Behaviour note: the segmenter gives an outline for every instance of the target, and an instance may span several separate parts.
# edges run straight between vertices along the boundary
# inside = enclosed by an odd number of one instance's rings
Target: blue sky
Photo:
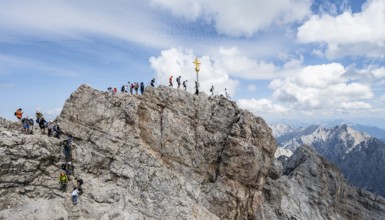
[[[180,76],[187,81],[191,92],[195,75],[192,61],[196,56],[202,61],[200,80],[202,89],[207,92],[212,84],[218,93],[224,93],[224,88],[228,89],[233,100],[237,101],[238,105],[271,122],[286,120],[315,121],[340,119],[385,128],[385,0],[337,0],[333,1],[309,0],[278,0],[274,1],[254,0],[211,0],[145,0],[141,1],[105,0],[60,0],[54,1],[0,0],[0,117],[14,120],[13,112],[21,106],[27,115],[33,115],[38,108],[50,119],[59,114],[64,102],[79,85],[86,83],[98,89],[104,90],[110,86],[120,86],[128,81],[149,82],[154,76],[159,84],[166,85],[169,75]]]

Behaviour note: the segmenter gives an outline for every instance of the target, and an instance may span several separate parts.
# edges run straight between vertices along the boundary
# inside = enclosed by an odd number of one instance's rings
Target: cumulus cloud
[[[164,85],[168,85],[168,80],[171,75],[174,75],[174,80],[180,75],[182,81],[188,80],[188,89],[190,92],[194,92],[194,83],[196,80],[196,73],[194,69],[193,61],[196,57],[192,50],[187,50],[179,48],[173,48],[162,51],[160,56],[156,57],[151,57],[150,60],[151,68],[155,70],[157,82]],[[222,69],[218,69],[213,58],[206,56],[198,57],[201,63],[199,74],[200,90],[209,93],[212,84],[215,88],[215,91],[223,95],[226,87],[229,94],[234,95],[236,91],[236,88],[239,82],[236,80],[230,78],[229,73]]]
[[[226,48],[221,47],[219,50],[218,55],[214,57],[216,69],[217,68],[227,72],[231,75],[239,78],[256,80],[259,79],[272,79],[285,76],[292,73],[296,71],[300,68],[302,62],[302,58],[298,59],[291,59],[287,61],[282,68],[277,66],[273,63],[262,60],[256,60],[246,56],[239,51],[236,47]]]
[[[60,107],[56,107],[58,108],[49,109],[46,111],[44,115],[49,116],[46,118],[50,119],[54,118],[60,114],[62,110],[62,108]]]
[[[346,109],[365,109],[370,108],[370,105],[363,102],[362,100],[370,100],[373,96],[370,86],[354,82],[349,82],[349,78],[345,77],[346,70],[341,64],[335,63],[331,63],[331,64],[308,66],[304,68],[296,74],[283,79],[277,79],[272,81],[269,86],[273,91],[273,98],[282,102],[295,104],[298,109],[337,109],[341,108]]]
[[[286,107],[276,104],[274,104],[271,100],[265,99],[255,100],[257,99],[241,99],[239,100],[238,101],[238,105],[242,108],[246,109],[252,112],[257,115],[259,114],[266,113],[285,113],[289,111]]]
[[[349,10],[345,11],[341,14],[334,16],[328,14],[314,15],[307,21],[303,25],[298,28],[297,37],[300,42],[307,43],[327,43],[325,54],[328,58],[336,58],[346,56],[359,56],[380,57],[384,57],[385,45],[385,1],[381,0],[367,0],[369,1],[362,6],[362,11],[357,13],[353,13]]]
[[[175,15],[183,17],[189,20],[195,20],[200,17],[205,18],[208,22],[213,22],[218,33],[234,36],[250,36],[259,31],[265,29],[273,24],[286,24],[302,20],[311,13],[311,0],[277,0],[273,1],[255,0],[245,0],[241,3],[237,1],[227,0],[212,0],[208,1],[202,0],[186,0],[182,1],[174,0],[152,0],[154,6],[160,6],[170,11]]]

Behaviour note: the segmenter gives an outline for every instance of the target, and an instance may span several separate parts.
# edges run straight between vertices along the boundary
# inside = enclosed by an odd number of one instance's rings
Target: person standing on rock
[[[36,123],[39,124],[39,120],[43,117],[43,114],[41,112],[37,111],[36,112]]]
[[[41,134],[44,134],[45,132],[46,125],[46,121],[45,121],[44,117],[42,117],[39,119],[39,123],[38,123],[41,130]]]
[[[27,117],[21,119],[21,122],[23,126],[23,128],[22,132],[26,134],[30,133],[29,132],[29,128],[30,129],[28,116],[25,116]]]
[[[133,95],[133,91],[134,85],[133,83],[129,85],[130,87],[130,95]]]
[[[51,137],[54,124],[56,124],[52,121],[49,121],[47,126],[48,132],[47,133],[48,137]]]
[[[32,116],[28,121],[30,128],[30,129],[29,133],[32,134],[33,134],[34,125],[34,121]]]
[[[59,180],[60,186],[61,184],[60,190],[65,192],[67,190],[68,178],[67,176],[63,171],[60,175]]]
[[[196,91],[195,94],[198,95],[199,93],[199,84],[196,80],[195,82],[195,87]]]
[[[139,83],[137,82],[135,82],[135,88],[134,86],[135,90],[136,95],[138,95]]]
[[[178,76],[176,79],[178,87],[177,87],[179,90],[181,83],[181,76]]]
[[[186,86],[187,80],[185,80],[184,82],[183,80],[183,85],[185,92],[187,89],[187,84]]]
[[[230,97],[227,91],[227,88],[225,88],[225,97],[230,100]]]
[[[141,81],[140,86],[141,95],[143,95],[144,91],[145,88],[143,87],[145,87],[143,81],[142,83]]]
[[[70,137],[70,139],[64,141],[64,152],[66,161],[71,161],[71,143],[72,139],[71,138],[73,137]]]
[[[71,194],[72,198],[72,201],[75,206],[78,202],[78,200],[79,190],[75,187]]]
[[[125,85],[122,85],[121,89],[121,93],[125,93],[126,92],[125,89]]]
[[[173,76],[171,75],[169,79],[169,86],[173,87]]]
[[[212,84],[212,87],[210,89],[211,95],[214,96],[214,86]]]

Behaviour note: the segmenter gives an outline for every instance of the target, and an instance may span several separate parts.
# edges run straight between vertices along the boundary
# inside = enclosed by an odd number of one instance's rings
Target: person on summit
[[[29,119],[27,115],[26,117],[21,119],[21,121],[23,128],[22,133],[27,134],[29,133],[30,126],[29,123]]]
[[[173,76],[171,75],[169,79],[169,86],[173,87]]]
[[[145,87],[143,82],[141,82],[140,85],[140,89],[141,95],[143,95]]]
[[[181,83],[181,76],[178,76],[176,79],[176,80],[178,87],[177,87],[179,90]]]
[[[44,134],[45,132],[46,125],[46,121],[45,121],[44,117],[41,117],[38,124],[39,124],[40,130],[41,130],[41,134]]]
[[[155,83],[155,79],[154,77],[151,81],[151,83],[150,83],[152,87],[156,86],[154,85]]]
[[[214,96],[214,86],[212,84],[212,87],[210,89],[211,95]]]
[[[20,122],[21,122],[22,116],[23,115],[22,108],[20,108],[16,110],[14,114],[17,118],[19,121]]]
[[[43,117],[43,114],[37,110],[36,113],[36,123],[39,124],[39,120]]]
[[[68,179],[67,175],[63,172],[61,172],[59,179],[60,186],[60,190],[64,192],[67,190]]]
[[[195,87],[196,91],[195,94],[198,95],[199,93],[199,84],[196,80],[195,82]]]
[[[187,89],[187,84],[186,86],[187,80],[185,80],[184,82],[183,80],[183,85],[185,92]]]
[[[138,82],[135,82],[135,87],[134,87],[136,95],[138,95],[138,92],[139,86]]]
[[[30,129],[29,133],[32,134],[33,134],[34,125],[34,121],[32,116],[28,121],[30,128]]]

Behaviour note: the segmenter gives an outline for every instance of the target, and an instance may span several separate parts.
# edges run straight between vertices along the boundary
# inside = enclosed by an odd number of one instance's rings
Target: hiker
[[[41,134],[44,134],[45,132],[46,125],[46,121],[45,121],[44,117],[41,117],[38,124],[39,124],[39,126],[41,130]]]
[[[48,136],[49,138],[52,134],[53,127],[54,125],[54,123],[51,119],[51,121],[49,121],[47,126],[48,132]]]
[[[25,134],[29,133],[29,128],[30,128],[29,124],[29,120],[27,115],[26,117],[21,119],[21,121],[23,128],[22,133],[26,133]]]
[[[17,118],[19,122],[21,122],[22,116],[23,115],[22,108],[20,108],[16,110],[14,114]]]
[[[74,186],[74,189],[72,193],[71,192],[72,200],[72,201],[75,206],[78,202],[78,199],[79,191],[76,186],[75,188]]]
[[[113,89],[113,94],[116,95],[117,93],[117,89],[116,85]]]
[[[169,86],[173,87],[173,82],[172,82],[173,80],[173,76],[170,76],[169,81]]]
[[[39,124],[39,120],[43,117],[43,114],[41,112],[37,111],[36,112],[36,123]]]
[[[211,89],[210,87],[210,91],[212,95],[213,97],[214,95],[214,86],[212,85]]]
[[[151,83],[150,83],[153,88],[155,83],[155,79],[154,77],[151,81]]]
[[[65,192],[67,189],[68,180],[67,175],[63,172],[61,172],[59,179],[60,187],[61,185],[60,190],[61,190]]]
[[[74,178],[76,179],[77,183],[77,187],[79,191],[79,195],[82,194],[83,194],[83,188],[82,190],[83,180],[79,177]]]
[[[187,88],[187,84],[186,86],[187,80],[186,80],[184,81],[183,82],[183,86],[186,92]]]
[[[130,94],[133,95],[133,90],[134,86],[133,82],[130,86]]]
[[[181,76],[177,77],[176,79],[178,86],[177,88],[179,89],[180,87],[181,81],[180,83],[181,77]]]
[[[69,178],[69,175],[74,175],[74,167],[72,163],[70,162],[72,161],[68,161],[66,164],[66,168],[65,171]]]
[[[228,93],[227,92],[227,88],[225,88],[225,97],[228,99],[230,99],[230,97]]]
[[[67,161],[71,161],[71,146],[72,138],[71,136],[69,140],[65,140],[64,143],[64,152],[66,160]]]
[[[137,96],[138,94],[139,85],[136,81],[135,83],[135,92]]]
[[[109,94],[110,93],[113,94],[112,87],[108,87],[107,89]]]
[[[59,122],[54,124],[52,129],[55,133],[55,137],[59,139],[60,139],[61,131],[60,127],[60,123]]]
[[[196,91],[195,94],[198,95],[199,93],[199,84],[196,80],[195,82],[195,87]]]
[[[142,83],[141,81],[140,86],[141,95],[143,95],[144,91],[144,86],[145,88],[143,81]]]
[[[34,125],[34,121],[32,116],[28,121],[30,129],[29,133],[32,134],[33,134]]]
[[[125,85],[122,85],[121,89],[121,93],[125,93],[126,92],[125,89]]]

